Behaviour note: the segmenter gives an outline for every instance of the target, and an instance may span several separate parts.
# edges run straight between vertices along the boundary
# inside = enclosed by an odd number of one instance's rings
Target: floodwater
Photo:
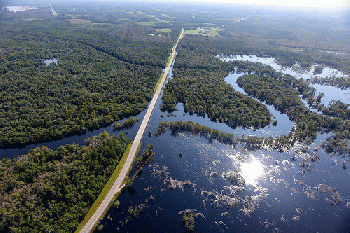
[[[119,205],[112,206],[95,232],[187,232],[182,217],[187,213],[194,215],[194,232],[337,232],[350,232],[350,201],[348,195],[350,191],[350,176],[347,159],[325,153],[319,146],[331,135],[320,133],[314,143],[309,146],[298,144],[288,151],[280,152],[273,150],[248,150],[239,144],[234,147],[187,133],[172,134],[168,131],[158,136],[153,136],[158,122],[166,120],[172,121],[189,120],[236,135],[274,135],[272,126],[255,131],[241,128],[231,129],[224,124],[211,122],[208,118],[184,113],[182,104],[176,105],[179,110],[170,115],[159,110],[161,102],[159,99],[146,131],[151,132],[152,136],[144,136],[142,150],[146,148],[147,144],[152,144],[155,154],[130,187],[126,188],[118,198]],[[279,135],[288,135],[293,124],[288,117],[267,106],[278,121]],[[242,93],[235,81],[240,74],[230,74],[225,80]]]
[[[236,56],[231,56],[227,57],[217,56],[223,61],[228,61],[235,60],[255,62],[259,62],[263,64],[268,65],[275,69],[277,71],[279,71],[285,74],[289,74],[297,78],[301,78],[305,80],[317,77],[323,78],[330,77],[349,77],[339,70],[328,67],[324,67],[321,74],[314,74],[315,69],[316,65],[311,66],[311,70],[304,70],[297,64],[292,67],[283,67],[277,63],[276,59],[270,57],[270,58],[257,57],[256,55],[238,55]],[[333,100],[340,100],[346,104],[350,104],[350,90],[344,90],[331,86],[323,86],[319,84],[312,84],[310,85],[316,89],[318,94],[323,92],[325,96],[320,100],[326,107]]]
[[[43,61],[46,63],[44,64],[49,65],[53,63],[57,65],[58,65],[58,59],[54,58],[50,58],[52,59],[47,59]]]
[[[108,134],[113,135],[117,134],[121,132],[125,133],[128,138],[134,138],[141,123],[140,121],[135,123],[134,127],[118,131],[114,130],[114,126],[112,125],[102,128],[94,130],[87,130],[80,135],[76,135],[53,141],[40,143],[31,144],[20,148],[14,148],[0,149],[0,159],[7,158],[11,159],[21,155],[27,154],[29,150],[37,147],[44,146],[51,148],[52,150],[56,150],[60,146],[68,144],[73,144],[84,145],[86,140],[91,137],[98,135],[103,132],[106,131]],[[146,112],[146,109],[139,114],[134,118],[138,118],[142,119]]]
[[[194,215],[194,232],[328,232],[350,232],[350,187],[349,158],[328,154],[319,147],[330,135],[326,134],[319,134],[316,140],[309,147],[299,144],[287,151],[281,152],[269,149],[261,150],[248,150],[238,143],[235,147],[187,133],[172,134],[169,130],[159,136],[154,136],[159,122],[166,120],[170,121],[189,120],[239,136],[246,135],[264,136],[265,137],[287,135],[293,125],[286,115],[274,110],[272,106],[267,106],[278,122],[277,126],[268,125],[264,129],[254,130],[241,128],[233,129],[222,123],[211,122],[207,117],[186,114],[181,103],[177,105],[178,110],[172,115],[160,111],[161,100],[159,98],[142,140],[141,152],[151,143],[155,154],[135,179],[132,185],[124,190],[118,197],[119,205],[113,205],[102,220],[95,232],[187,232],[182,217],[187,213]],[[113,126],[52,142],[28,146],[21,149],[0,150],[1,159],[27,153],[30,149],[43,144],[55,150],[59,145],[70,143],[83,144],[85,139],[106,130],[111,135],[117,134],[121,131],[114,131]],[[236,80],[240,74],[232,73],[226,79],[236,90],[244,93],[237,85]],[[131,128],[122,130],[130,138],[134,138],[141,121]],[[136,117],[143,118],[145,110]]]
[[[288,114],[283,114],[278,111],[271,105],[264,103],[265,105],[269,110],[271,114],[276,118],[273,119],[277,119],[277,124],[276,126],[272,126],[272,124],[262,129],[258,129],[260,130],[254,134],[254,136],[258,136],[260,137],[266,135],[270,137],[275,137],[279,136],[286,135],[290,132],[294,124],[293,122],[288,119],[290,118],[286,115]],[[234,89],[244,94],[246,94],[246,93],[243,89],[238,86],[237,81],[238,77],[239,77],[244,74],[240,73],[233,72],[226,77],[225,80],[227,83],[231,84]],[[255,98],[254,99],[260,102],[262,102]],[[261,132],[262,134],[259,133]]]

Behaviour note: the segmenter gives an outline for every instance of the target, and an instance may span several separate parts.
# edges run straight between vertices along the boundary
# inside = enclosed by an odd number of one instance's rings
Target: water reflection
[[[250,162],[246,163],[241,163],[240,166],[241,175],[244,179],[246,184],[249,185],[251,185],[257,187],[257,186],[259,179],[260,179],[265,176],[265,167],[258,159],[254,158],[255,157],[251,155],[252,160]]]
[[[275,69],[277,71],[279,71],[285,74],[289,74],[298,78],[308,79],[314,77],[348,77],[344,73],[336,69],[331,68],[329,67],[325,67],[322,69],[322,73],[318,74],[315,74],[315,69],[317,65],[313,65],[312,64],[311,69],[307,70],[303,69],[299,64],[295,64],[294,66],[290,67],[284,67],[278,64],[277,63],[276,59],[271,57],[267,58],[262,57],[258,57],[255,55],[246,55],[234,56],[235,55],[228,57],[224,57],[218,56],[221,60],[226,61],[237,60],[242,61],[259,62],[263,64],[268,65]]]
[[[259,137],[263,136],[267,136],[276,137],[288,134],[292,129],[294,125],[295,124],[291,121],[290,121],[288,116],[286,115],[288,114],[283,114],[277,110],[271,105],[269,105],[255,98],[252,99],[254,99],[259,102],[260,102],[266,106],[270,112],[275,118],[278,122],[276,126],[275,127],[272,123],[268,126],[256,132],[246,132],[252,135],[259,136]],[[247,95],[247,93],[240,87],[239,87],[237,83],[237,79],[241,76],[245,74],[246,73],[236,73],[236,69],[233,73],[229,74],[225,79],[225,81],[231,85],[235,90],[243,94]]]
[[[315,74],[315,69],[317,65],[312,65],[310,69],[306,70],[302,68],[297,64],[291,67],[284,67],[278,64],[275,58],[270,57],[270,58],[257,57],[256,55],[241,55],[239,56],[231,56],[227,57],[217,56],[219,58],[223,61],[231,61],[236,60],[241,61],[258,62],[270,66],[277,71],[294,76],[294,77],[299,78],[306,80],[318,77],[324,78],[335,77],[340,78],[349,76],[338,70],[328,67],[323,67],[321,74]],[[325,86],[318,84],[311,84],[310,86],[314,87],[317,91],[316,95],[324,92],[324,97],[320,100],[326,107],[330,104],[332,100],[339,100],[347,104],[350,104],[349,90],[343,90],[339,88],[332,86]],[[303,101],[307,107],[306,101]],[[230,84],[234,85],[231,81]],[[239,88],[238,91],[242,92]],[[317,110],[311,109],[313,111]],[[239,75],[243,75],[243,73]]]
[[[319,145],[330,135],[320,134],[310,147],[297,143],[287,151],[280,152],[267,148],[263,150],[248,150],[239,144],[235,147],[218,143],[216,140],[208,141],[204,138],[185,133],[172,135],[170,131],[156,137],[143,137],[141,151],[149,144],[154,145],[155,155],[152,163],[144,167],[143,172],[133,183],[134,194],[124,193],[119,196],[120,209],[111,208],[102,222],[105,232],[112,232],[118,229],[122,232],[184,232],[183,217],[184,213],[192,213],[195,220],[195,231],[202,232],[340,232],[348,221],[350,202],[346,195],[349,191],[350,176],[347,169],[343,169],[342,161],[336,161],[322,150]],[[224,124],[210,122],[210,119],[184,113],[182,104],[178,104],[179,111],[171,116],[159,110],[160,101],[159,99],[146,131],[154,132],[157,128],[157,122],[165,120],[190,120],[217,129],[240,135],[250,134],[248,129],[231,129]],[[141,213],[134,218],[135,208],[146,206]],[[284,128],[278,133],[286,135],[289,131]],[[264,128],[251,133],[260,134]],[[278,126],[283,122],[278,119]]]
[[[53,63],[57,65],[58,65],[58,59],[54,58],[50,59],[48,59],[44,60],[45,64],[48,65],[52,64]]]

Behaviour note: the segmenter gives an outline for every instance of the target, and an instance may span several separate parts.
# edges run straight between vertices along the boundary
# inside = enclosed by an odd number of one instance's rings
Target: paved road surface
[[[160,95],[163,86],[167,76],[176,54],[176,48],[180,39],[183,37],[184,31],[183,29],[172,51],[171,58],[169,64],[166,68],[161,81],[149,105],[146,113],[131,147],[128,157],[119,175],[111,189],[99,207],[81,231],[81,233],[88,233],[92,231],[94,227],[107,209],[110,203],[113,199],[116,194],[123,188],[122,184],[134,160],[138,148],[141,140],[150,118],[155,106],[157,100]]]

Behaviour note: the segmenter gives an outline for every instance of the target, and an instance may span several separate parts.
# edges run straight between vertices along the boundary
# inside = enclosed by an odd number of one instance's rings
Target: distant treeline
[[[295,49],[290,49],[290,48],[267,43],[263,43],[257,38],[248,41],[243,38],[238,38],[233,35],[228,35],[229,32],[227,28],[225,31],[220,32],[221,37],[207,37],[196,35],[187,35],[182,42],[182,47],[188,50],[199,53],[208,53],[214,55],[256,55],[260,57],[273,57],[283,66],[291,67],[297,63],[304,68],[309,68],[314,64],[320,64],[341,70],[347,73],[350,73],[350,56],[342,56],[330,53],[323,53],[318,50],[313,48]]]

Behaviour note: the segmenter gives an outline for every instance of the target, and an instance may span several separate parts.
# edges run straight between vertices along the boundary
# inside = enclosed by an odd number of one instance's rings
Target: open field
[[[171,28],[163,28],[159,29],[155,29],[157,32],[170,33],[172,32]]]
[[[91,24],[91,21],[90,20],[80,19],[70,19],[68,20],[70,23],[77,24]]]

